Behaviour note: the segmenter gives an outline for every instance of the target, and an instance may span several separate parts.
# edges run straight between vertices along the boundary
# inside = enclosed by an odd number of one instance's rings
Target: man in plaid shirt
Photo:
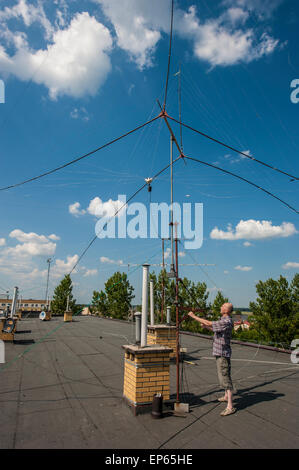
[[[221,319],[218,321],[211,321],[198,317],[191,312],[187,313],[191,318],[201,323],[202,327],[206,328],[214,332],[213,345],[213,354],[216,358],[216,362],[219,382],[225,391],[225,395],[217,400],[223,402],[227,402],[227,407],[220,415],[225,416],[229,415],[237,411],[233,406],[232,400],[233,394],[233,387],[231,379],[231,365],[230,361],[231,355],[231,348],[230,343],[233,325],[231,314],[233,310],[233,305],[230,303],[224,303],[221,307]]]

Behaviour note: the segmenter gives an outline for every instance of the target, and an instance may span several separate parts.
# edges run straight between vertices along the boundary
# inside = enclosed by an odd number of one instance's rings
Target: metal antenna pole
[[[180,132],[180,145],[181,153],[183,153],[182,130],[182,118],[181,95],[181,65],[180,63],[178,72],[175,73],[174,76],[178,76],[178,98],[179,114]]]
[[[50,267],[51,261],[52,261],[50,257],[49,259],[47,259],[48,266],[47,283],[46,289],[45,300],[46,305],[48,305],[49,307],[48,302],[48,289],[49,283]]]
[[[161,322],[163,325],[164,313],[164,305],[165,293],[164,276],[164,271],[165,267],[164,262],[164,239],[162,239],[162,291],[161,308]]]
[[[179,301],[178,297],[179,289],[178,264],[178,250],[177,227],[177,223],[176,225],[175,247],[176,269],[176,292],[175,296],[176,314],[176,402],[179,403],[180,401],[179,397],[180,377],[180,355],[179,332]]]
[[[181,66],[180,64],[178,75],[178,90],[179,108],[179,112],[180,130],[180,142],[181,152],[183,152],[182,132],[182,127],[181,123],[182,121],[181,102]]]
[[[172,268],[174,268],[174,259],[173,240],[173,138],[171,134],[170,141],[170,158],[171,182],[171,220],[170,224],[171,228],[171,260]]]

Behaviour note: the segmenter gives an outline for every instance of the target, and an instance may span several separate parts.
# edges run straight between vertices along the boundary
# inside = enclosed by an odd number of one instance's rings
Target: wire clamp
[[[158,117],[169,118],[170,118],[170,117],[166,111],[165,109],[161,109],[161,111],[159,115],[158,116]]]

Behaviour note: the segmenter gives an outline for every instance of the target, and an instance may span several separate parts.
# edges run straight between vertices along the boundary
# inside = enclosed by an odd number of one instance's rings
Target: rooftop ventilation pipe
[[[145,347],[147,344],[147,332],[148,310],[148,286],[149,268],[150,264],[144,264],[143,267],[143,275],[142,296],[142,307],[141,328],[141,347]]]
[[[150,280],[150,322],[151,326],[153,326],[155,322],[154,321],[154,281],[152,280]]]

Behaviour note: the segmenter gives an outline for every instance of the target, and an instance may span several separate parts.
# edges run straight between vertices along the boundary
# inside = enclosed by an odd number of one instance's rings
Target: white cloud
[[[289,262],[285,263],[282,267],[284,269],[295,269],[299,268],[299,262]]]
[[[78,98],[87,95],[94,96],[105,81],[111,69],[110,59],[108,55],[112,48],[112,40],[109,30],[86,12],[76,14],[67,28],[58,30],[53,33],[52,42],[44,49],[33,51],[24,41],[20,47],[13,56],[9,56],[2,45],[0,48],[0,72],[5,72],[11,74],[24,81],[31,80],[36,83],[45,85],[49,90],[50,98],[55,99],[61,95],[67,95]]]
[[[246,32],[237,31],[232,33],[223,28],[216,21],[212,21],[198,27],[198,38],[195,43],[194,51],[197,58],[209,62],[212,66],[221,65],[231,65],[239,61],[247,55],[251,44],[251,38],[252,34],[250,31]]]
[[[21,256],[40,256],[42,255],[49,256],[54,254],[56,249],[56,244],[51,242],[45,243],[29,242],[27,243],[19,244],[14,247],[10,247],[6,249],[5,254],[16,256],[20,255]]]
[[[125,200],[121,200],[119,199],[115,200],[109,199],[108,201],[104,201],[98,196],[90,200],[89,205],[86,210],[81,208],[81,204],[78,202],[69,205],[69,213],[77,217],[83,215],[87,213],[94,216],[98,218],[105,217],[113,217],[118,210],[117,217],[121,217],[126,211]]]
[[[43,1],[38,1],[36,6],[24,0],[20,0],[12,7],[5,7],[0,13],[0,34],[9,45],[13,44],[16,50],[14,54],[0,44],[0,73],[12,75],[23,81],[31,80],[46,87],[52,100],[64,95],[80,98],[87,95],[94,96],[106,80],[111,70],[110,54],[114,46],[111,34],[115,34],[115,44],[126,52],[140,70],[153,66],[157,45],[162,38],[169,34],[170,18],[170,2],[158,0],[123,0],[120,5],[119,0],[92,0],[100,5],[109,23],[110,30],[87,12],[77,12],[71,19],[70,9],[64,0],[54,1],[55,17],[53,25],[48,19],[43,8]],[[266,11],[273,8],[262,6],[270,1],[249,0],[252,8],[242,0],[228,0],[222,3],[223,12],[216,17],[200,19],[195,6],[190,6],[188,10],[174,9],[174,28],[177,35],[191,42],[195,58],[205,61],[212,66],[229,66],[243,62],[247,63],[270,54],[278,47],[279,42],[256,23],[247,29],[245,23],[258,11],[258,20],[262,21]],[[42,27],[47,44],[44,49],[34,49],[28,38],[27,31],[10,30],[8,26],[10,20],[22,21],[27,30],[35,23]],[[76,119],[80,116],[79,108],[74,108],[70,114]],[[88,116],[83,114],[82,120],[88,121]],[[282,0],[272,0],[277,4]],[[133,90],[130,86],[129,93]]]
[[[170,259],[171,253],[171,248],[169,247],[165,250],[164,254],[164,258],[166,261],[169,257]],[[179,257],[185,257],[186,255],[186,253],[182,251],[179,251],[178,254]]]
[[[81,210],[80,207],[81,206],[79,202],[75,202],[75,203],[69,205],[69,213],[75,216],[76,217],[81,216],[79,215],[83,215],[87,212],[85,210]]]
[[[223,4],[227,6],[231,6],[235,8],[240,8],[248,12],[253,13],[261,20],[271,17],[275,9],[277,9],[279,5],[284,1],[282,0],[223,0]]]
[[[96,275],[98,272],[98,270],[96,269],[87,269],[83,276],[83,277],[87,277]]]
[[[29,280],[36,279],[45,278],[47,274],[47,269],[43,270],[39,270],[38,268],[34,268],[31,272],[26,275],[28,279]]]
[[[51,240],[57,241],[60,240],[60,237],[54,234],[52,234],[47,237]]]
[[[171,256],[171,248],[168,247],[165,251],[164,254],[164,258],[167,259]]]
[[[56,250],[56,244],[50,240],[57,240],[60,238],[53,234],[49,236],[42,235],[32,232],[27,233],[19,229],[16,229],[9,233],[10,238],[18,240],[20,243],[14,246],[5,247],[1,250],[0,257],[0,272],[8,278],[12,278],[13,282],[18,282],[18,285],[30,283],[34,279],[43,279],[47,272],[47,269],[40,270],[37,265],[36,262],[37,257],[45,257],[52,256]],[[45,259],[42,265],[45,266]]]
[[[56,244],[49,240],[57,240],[60,238],[53,234],[49,236],[39,235],[34,232],[29,232],[27,233],[19,229],[14,229],[16,230],[11,231],[9,235],[10,238],[14,238],[22,243],[12,247],[7,247],[3,253],[7,256],[11,256],[15,258],[27,256],[31,257],[44,255],[49,256],[54,254],[56,249]]]
[[[249,15],[250,14],[246,11],[239,7],[231,7],[233,8],[229,8],[226,13],[227,17],[228,20],[232,22],[233,26],[234,25],[238,23],[243,23],[248,19]]]
[[[123,260],[114,260],[107,257],[101,256],[103,257],[100,257],[101,264],[102,263],[112,264],[119,265],[123,265]]]
[[[79,119],[85,122],[88,122],[90,119],[89,115],[86,109],[87,108],[81,107],[79,108],[74,108],[70,113],[70,117],[73,119]]]
[[[247,241],[246,240],[243,244],[243,246],[247,247],[252,246],[253,246],[253,244]]]
[[[75,108],[71,111],[70,116],[73,119],[78,119],[79,117],[79,115],[78,108]]]
[[[246,161],[246,156],[241,154],[240,153],[237,157],[236,155],[232,156],[231,154],[227,154],[223,156],[225,157],[223,158],[228,159],[231,164],[238,163],[243,160],[245,159]],[[249,156],[253,156],[252,155],[250,151],[251,150],[243,150],[242,152],[247,155]]]
[[[31,257],[18,255],[15,253],[3,253],[2,251],[0,258],[0,271],[7,279],[12,278],[13,282],[24,283],[30,283],[33,278],[40,278],[44,277],[47,272],[47,269],[40,271],[32,261]]]
[[[228,270],[224,270],[224,274],[229,274],[229,271]]]
[[[274,226],[271,221],[260,221],[251,219],[249,220],[241,220],[237,225],[234,231],[231,224],[229,224],[226,231],[219,230],[217,226],[212,230],[210,234],[210,238],[214,239],[227,240],[250,239],[248,240],[259,239],[278,238],[282,237],[283,238],[291,236],[298,233],[295,228],[294,224],[290,223],[284,222],[279,226]]]
[[[65,26],[67,22],[68,10],[68,6],[66,0],[54,0],[54,4],[58,6],[57,10],[56,11],[56,25],[59,27],[63,27]]]
[[[238,11],[230,9],[217,18],[211,18],[202,23],[198,17],[195,6],[191,6],[187,12],[178,12],[179,21],[177,28],[182,37],[186,37],[193,41],[195,58],[208,62],[212,67],[219,66],[227,66],[237,64],[241,62],[247,63],[260,58],[273,52],[277,46],[279,41],[274,39],[264,32],[260,37],[256,30],[243,28],[239,29],[235,26],[239,22],[245,22],[248,17],[248,13],[239,9]]]
[[[111,199],[105,202],[100,199],[99,197],[95,197],[95,198],[91,200],[87,210],[88,213],[97,217],[101,217],[105,216],[110,217],[114,216],[117,211],[124,205],[124,202],[120,200],[116,200],[114,201]],[[125,206],[117,215],[118,217],[122,215],[126,209],[125,210]]]
[[[59,278],[67,274],[73,269],[74,265],[78,262],[79,258],[80,257],[76,254],[72,256],[67,256],[67,257],[66,261],[60,259],[56,259],[54,265],[51,269],[51,277]],[[74,274],[78,271],[74,270],[73,272]]]
[[[247,155],[251,157],[252,157],[252,152],[251,154],[250,150],[243,150],[242,152]],[[246,156],[244,155],[240,155],[241,160],[242,159],[246,159]]]
[[[41,270],[36,261],[39,256],[45,257],[52,256],[56,250],[56,244],[52,240],[56,241],[60,239],[57,235],[53,234],[48,236],[42,235],[32,232],[27,233],[19,229],[15,229],[9,234],[11,238],[17,239],[20,243],[13,247],[6,247],[1,250],[0,257],[0,272],[21,284],[25,284],[29,283],[34,279],[44,278],[47,274],[47,268]],[[57,259],[51,266],[51,279],[59,278],[70,272],[79,259],[79,256],[76,254],[72,256],[67,256],[67,260]],[[43,268],[46,264],[46,257],[40,261]],[[91,271],[88,275],[93,275]],[[75,269],[74,274],[78,271]]]
[[[49,238],[43,235],[39,235],[33,232],[26,233],[19,229],[16,229],[11,232],[10,232],[9,236],[12,238],[16,238],[18,241],[23,242],[30,242],[43,243],[47,243]]]
[[[198,17],[196,7],[191,5],[187,11],[175,7],[174,16],[174,28],[176,33],[183,38],[191,41],[195,57],[208,62],[211,66],[226,66],[258,59],[273,52],[279,43],[265,32],[261,35],[257,34],[258,28],[251,28],[245,29],[244,24],[252,13],[241,4],[231,2],[219,17],[202,20]],[[128,53],[129,57],[142,69],[153,65],[153,58],[156,47],[163,33],[169,34],[170,18],[170,2],[155,0],[123,0],[121,9],[118,0],[94,0],[101,5],[104,12],[114,26],[117,38],[117,45]],[[238,29],[240,24],[243,29]]]
[[[52,279],[58,279],[63,277],[67,274],[69,274],[72,269],[79,259],[79,256],[76,254],[72,256],[67,256],[67,260],[56,259],[54,263],[51,268],[50,277]],[[33,268],[35,269],[31,269],[30,276],[34,278],[45,277],[47,273],[47,269],[43,270],[39,270],[38,268]],[[73,274],[77,274],[77,269],[73,270]]]
[[[6,242],[5,238],[0,238],[0,246],[4,246],[6,243]]]
[[[211,21],[200,27],[198,33],[198,38],[195,44],[194,52],[196,57],[200,59],[208,62],[213,66],[227,66],[237,64],[241,62],[250,62],[272,52],[279,43],[265,33],[261,36],[259,43],[255,38],[253,31],[249,29],[248,31],[240,30],[232,31],[215,21]]]
[[[243,266],[237,265],[239,266],[234,267],[235,270],[244,271],[244,272],[251,271],[253,268],[250,266]]]
[[[169,26],[169,6],[168,2],[157,0],[122,0],[121,7],[118,0],[94,0],[102,6],[103,11],[114,27],[117,39],[117,45],[122,49],[127,52],[131,60],[134,61],[140,70],[153,65],[153,57],[157,43],[161,38],[161,30]]]
[[[50,22],[47,18],[45,13],[41,2],[38,2],[36,6],[31,3],[29,5],[26,0],[20,0],[12,7],[4,7],[0,12],[0,22],[6,22],[12,19],[21,19],[27,28],[31,26],[35,22],[39,24],[44,28],[45,32],[46,38],[50,38],[53,33],[53,28]]]

